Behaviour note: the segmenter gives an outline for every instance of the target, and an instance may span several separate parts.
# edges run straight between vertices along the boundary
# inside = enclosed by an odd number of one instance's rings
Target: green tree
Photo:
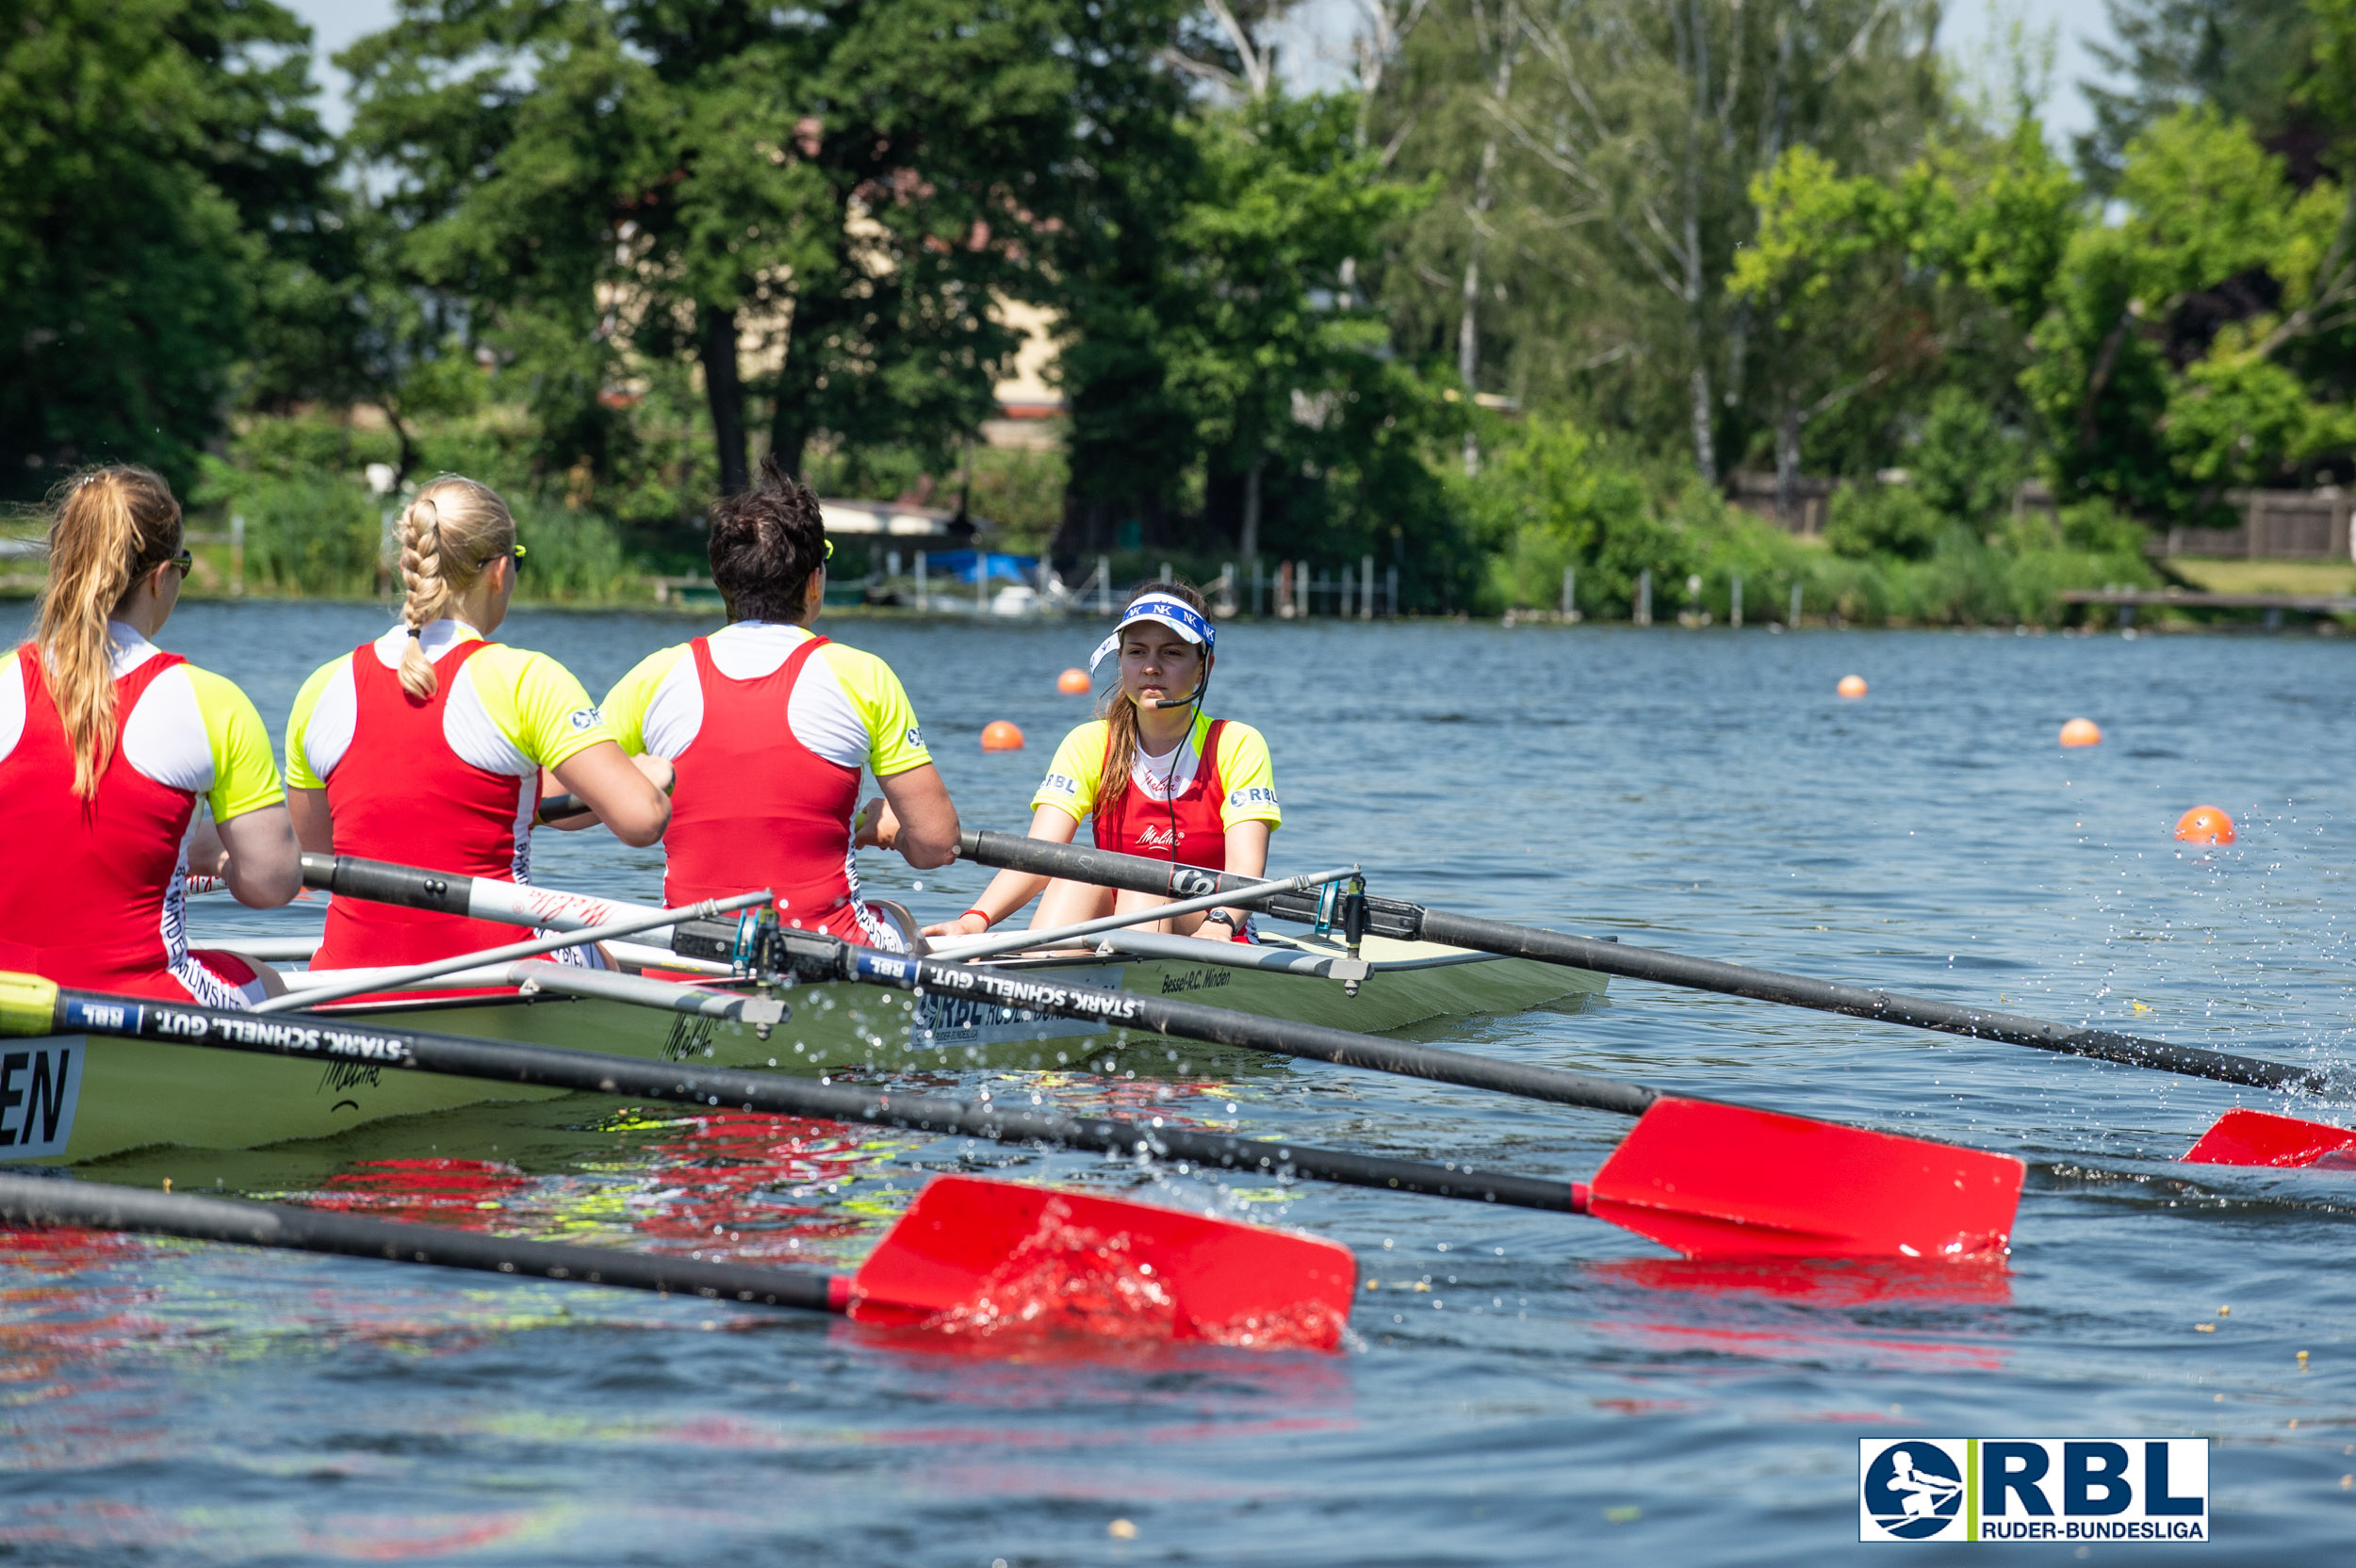
[[[2338,182],[2321,177],[2300,191],[2246,125],[2201,106],[2158,120],[2129,144],[2119,188],[2124,221],[2084,227],[2070,244],[2025,383],[2054,432],[2052,464],[2070,495],[2104,497],[2149,515],[2185,515],[2217,508],[2228,485],[2280,482],[2350,445],[2350,356],[2356,353],[2356,207]]]
[[[256,302],[305,241],[326,179],[322,136],[308,106],[308,29],[268,0],[35,0],[11,8],[0,40],[0,473],[7,490],[41,489],[59,469],[98,458],[148,461],[184,485],[193,481],[196,452],[218,433],[237,386],[237,362],[248,351]]]
[[[1163,14],[1151,8],[1099,9],[1070,0],[859,0],[778,9],[701,0],[408,0],[401,23],[343,57],[356,82],[355,145],[401,176],[388,204],[407,229],[406,262],[479,310],[476,331],[529,371],[548,467],[617,471],[629,462],[629,407],[650,363],[691,361],[700,369],[724,488],[744,483],[753,404],[767,404],[770,445],[792,467],[822,431],[859,443],[948,446],[990,411],[990,385],[1017,345],[992,302],[1050,295],[1040,261],[1082,176],[1080,131],[1093,104],[1122,91]]]
[[[1528,403],[1573,407],[1597,427],[1630,431],[1658,450],[1682,449],[1711,482],[1774,408],[1775,391],[1760,392],[1756,305],[1729,295],[1725,282],[1756,220],[1749,186],[1793,146],[1808,146],[1851,174],[1891,174],[1914,158],[1948,109],[1931,40],[1938,10],[1916,0],[1682,0],[1663,5],[1617,0],[1434,0],[1433,13],[1414,29],[1371,120],[1374,139],[1399,148],[1393,167],[1405,179],[1439,173],[1447,189],[1401,238],[1402,262],[1385,274],[1403,341],[1423,349],[1460,340],[1477,306],[1484,384]]]
[[[2129,144],[2155,122],[2194,104],[2250,122],[2262,138],[2287,132],[2299,115],[2293,99],[2314,41],[2314,14],[2307,0],[2105,0],[2113,43],[2092,42],[2089,50],[2110,76],[2124,80],[2120,88],[2091,81],[2083,86],[2095,123],[2076,139],[2079,160],[2090,179],[2107,192],[2123,171]]]

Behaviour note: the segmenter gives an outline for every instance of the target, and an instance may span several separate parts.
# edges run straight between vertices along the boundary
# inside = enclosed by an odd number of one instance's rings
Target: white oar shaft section
[[[659,912],[658,906],[608,899],[562,890],[312,853],[303,856],[305,884],[338,897],[377,898],[401,905],[553,931],[579,930]],[[666,938],[652,934],[651,939],[661,944]]]
[[[1059,927],[932,944],[929,956],[945,960],[966,960],[1025,949],[1047,948],[1096,934],[1223,906],[1241,905],[1253,898],[1287,891],[1301,892],[1357,875],[1361,868],[1351,865],[1312,874],[1262,882],[1230,890]]]
[[[255,1005],[252,1012],[274,1012],[314,1005],[368,992],[410,985],[486,965],[537,956],[548,953],[668,926],[684,920],[704,919],[772,902],[773,894],[763,890],[674,908],[654,910],[601,926],[397,969],[360,971],[333,984],[271,999]]]
[[[481,965],[408,985],[462,988],[516,988],[527,994],[539,993],[611,1001],[664,1011],[761,1026],[774,1025],[789,1015],[783,1002],[750,993],[712,989],[609,971],[585,969],[531,959]],[[318,992],[329,986],[368,977],[371,992],[402,988],[399,970],[383,969],[364,971],[295,972],[285,978],[305,1007],[319,1000]]]

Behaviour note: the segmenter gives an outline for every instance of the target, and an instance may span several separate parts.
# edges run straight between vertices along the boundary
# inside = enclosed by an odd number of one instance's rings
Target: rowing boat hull
[[[1105,1026],[838,983],[789,990],[792,1017],[764,1040],[745,1025],[690,1019],[612,1001],[553,997],[433,998],[330,1009],[341,1016],[395,1027],[655,1059],[818,1073],[957,1069],[1124,1070],[1144,1076],[1244,1076],[1284,1070],[1281,1059],[1248,1050],[1107,1030]],[[347,1063],[322,1063],[113,1037],[57,1037],[8,1043],[0,1059],[0,1163],[76,1164],[159,1145],[225,1152],[337,1135],[365,1124],[487,1102],[555,1100],[560,1091]],[[1366,956],[1377,962],[1433,964],[1375,972],[1352,998],[1334,981],[1173,959],[1078,959],[1023,962],[1025,972],[1071,983],[1194,1001],[1252,1014],[1377,1033],[1477,1014],[1506,1014],[1602,993],[1604,976],[1521,960],[1446,961],[1453,950],[1369,939]],[[7,1095],[39,1066],[42,1083],[71,1091],[62,1119],[35,1124],[35,1112],[55,1108],[58,1094],[24,1110],[25,1125],[11,1123]]]

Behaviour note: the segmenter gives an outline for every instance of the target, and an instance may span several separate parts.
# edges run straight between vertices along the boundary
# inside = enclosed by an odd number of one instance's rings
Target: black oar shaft
[[[2330,1071],[2205,1050],[2105,1030],[2064,1026],[2016,1014],[1944,1003],[1432,909],[1397,900],[1368,897],[1369,929],[1381,935],[1430,941],[1693,989],[1732,995],[2268,1089],[2322,1092],[2340,1086]],[[979,864],[1153,893],[1192,896],[1247,885],[1246,878],[1137,857],[992,832],[967,831],[960,853]],[[1250,901],[1281,919],[1316,919],[1315,900],[1282,894]]]
[[[160,1192],[78,1181],[0,1175],[0,1222],[104,1229],[623,1287],[776,1306],[826,1310],[832,1305],[829,1276],[807,1271],[772,1269],[509,1238],[282,1205]]]
[[[386,1028],[298,1013],[263,1016],[74,991],[60,991],[54,1013],[58,1031],[133,1037],[310,1060],[330,1060],[663,1102],[856,1122],[1017,1144],[1047,1144],[1132,1157],[1150,1155],[1216,1168],[1558,1211],[1572,1209],[1572,1184],[1164,1127],[1110,1118],[1082,1118],[926,1097],[903,1097],[862,1086],[810,1083],[777,1074],[645,1061],[628,1057]]]
[[[1426,940],[1578,967],[1688,988],[1716,992],[2233,1083],[2277,1089],[2321,1089],[2331,1082],[2323,1071],[2096,1029],[2070,1028],[2018,1014],[1955,1004],[1481,919],[1427,910],[1421,924]]]
[[[1104,1022],[1113,1027],[1245,1048],[1638,1117],[1657,1100],[1659,1091],[1632,1083],[1559,1069],[1507,1062],[1317,1025],[1059,981],[1037,972],[1001,971],[984,966],[908,958],[823,938],[788,934],[781,939],[803,975],[939,993],[1014,1010]]]

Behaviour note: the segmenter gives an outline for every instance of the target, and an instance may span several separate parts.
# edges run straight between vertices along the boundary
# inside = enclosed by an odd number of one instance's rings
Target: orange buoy
[[[1058,692],[1067,694],[1087,694],[1091,689],[1092,683],[1089,672],[1077,666],[1064,669],[1057,678],[1056,685]]]
[[[2075,748],[2092,746],[2101,743],[2102,737],[2101,728],[2094,721],[2082,717],[2070,720],[2060,728],[2059,743],[2064,748]]]
[[[1025,743],[1023,734],[1018,727],[1008,721],[999,720],[988,724],[981,733],[981,747],[986,752],[1010,751],[1023,749]]]
[[[1843,698],[1855,699],[1864,697],[1868,692],[1868,684],[1862,677],[1852,674],[1842,678],[1838,684],[1838,694]]]
[[[2237,837],[2233,821],[2221,809],[2209,806],[2199,806],[2188,810],[2179,819],[2174,835],[2178,840],[2198,843],[2232,844]]]

